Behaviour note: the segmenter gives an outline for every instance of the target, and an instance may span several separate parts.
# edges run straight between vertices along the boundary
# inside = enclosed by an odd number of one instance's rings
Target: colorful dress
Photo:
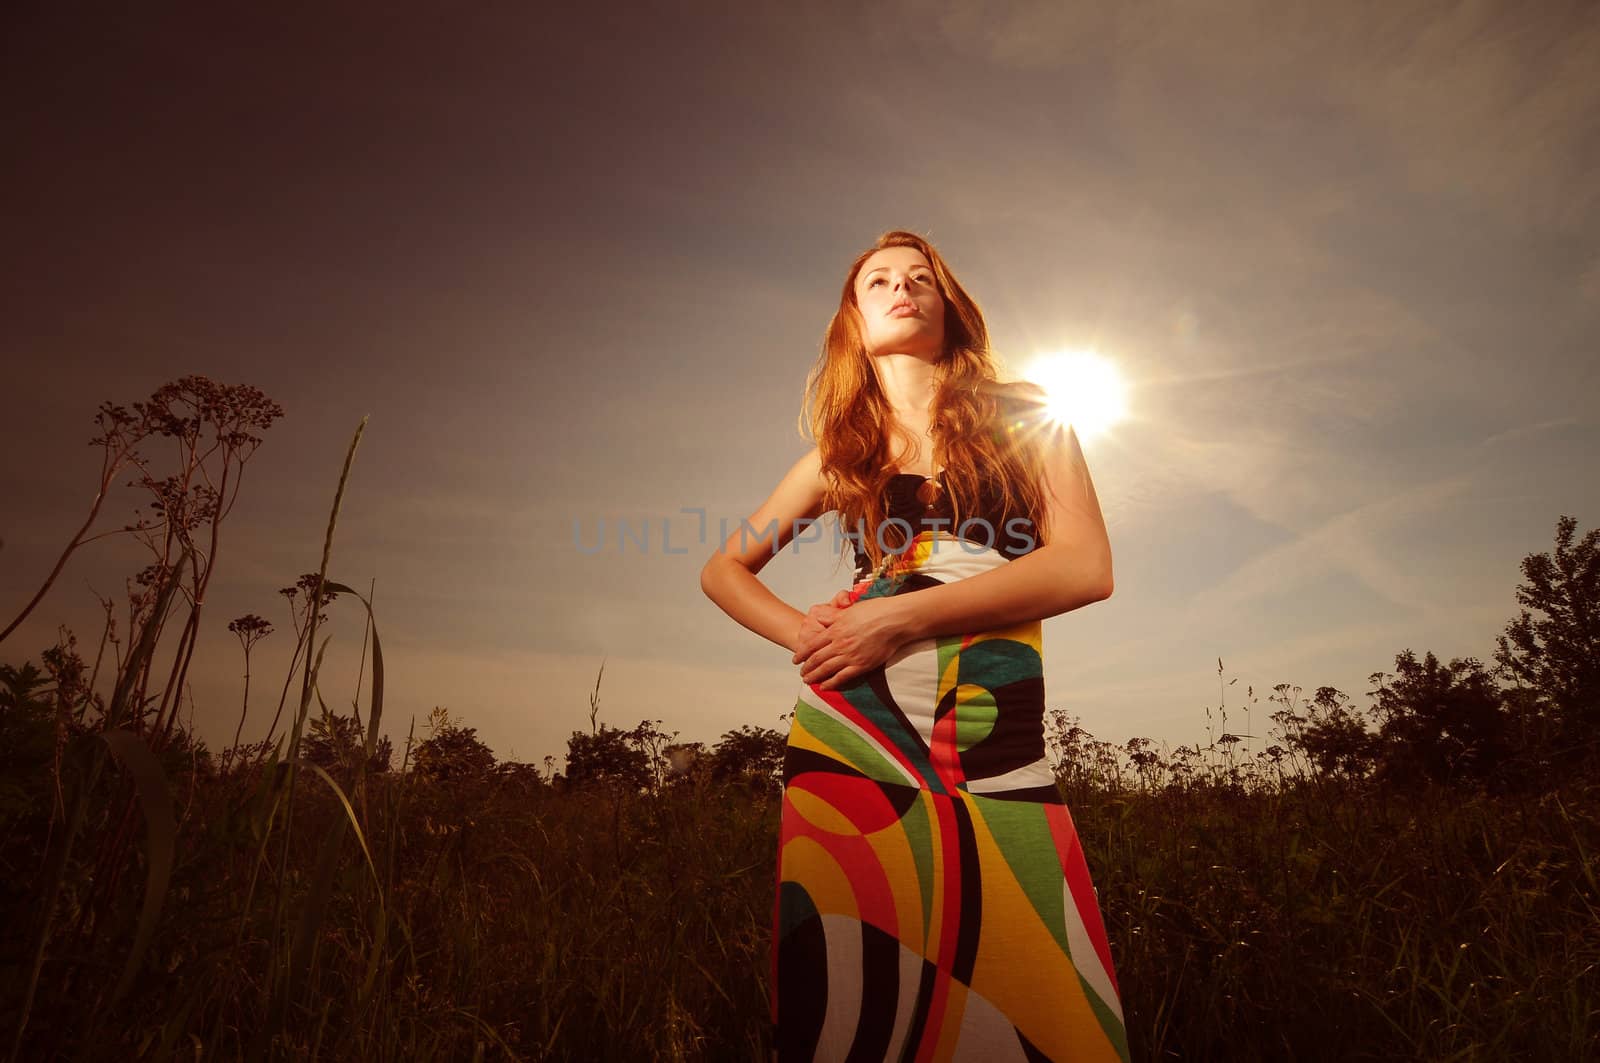
[[[779,1060],[1127,1061],[1128,1053],[1118,989],[1105,931],[1079,840],[1044,753],[1041,622],[1031,621],[1003,629],[921,640],[904,646],[884,664],[836,690],[801,687],[786,750],[773,936],[771,1008]],[[909,549],[851,587],[852,601],[905,593],[982,574],[1026,552],[996,519],[988,547],[942,530],[919,530]],[[898,473],[890,485],[888,510],[918,528],[921,507],[911,495],[924,478]]]

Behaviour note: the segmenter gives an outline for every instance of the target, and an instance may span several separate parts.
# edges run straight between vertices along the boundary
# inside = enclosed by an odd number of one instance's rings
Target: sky
[[[581,14],[558,5],[272,4],[249,11],[12,5],[0,41],[6,261],[0,280],[0,348],[8,391],[0,441],[0,627],[29,600],[90,508],[100,468],[93,417],[104,400],[128,405],[187,373],[258,387],[286,409],[249,462],[216,559],[184,715],[215,749],[241,724],[244,658],[227,622],[256,612],[278,629],[255,649],[244,739],[259,737],[277,704],[294,638],[281,588],[316,570],[342,459],[358,424],[368,417],[339,516],[329,576],[374,594],[387,674],[384,729],[398,738],[442,704],[507,759],[560,758],[598,688],[599,722],[630,728],[644,718],[708,745],[743,724],[784,730],[800,684],[788,652],[734,623],[698,587],[720,521],[749,516],[810,444],[798,427],[804,385],[851,260],[886,229],[912,229],[932,240],[981,307],[1009,377],[1049,352],[1090,348],[1115,364],[1128,386],[1126,419],[1081,441],[1113,544],[1114,596],[1044,622],[1046,699],[1102,739],[1205,743],[1210,727],[1267,736],[1272,688],[1335,686],[1365,707],[1371,676],[1404,650],[1487,661],[1516,604],[1521,558],[1550,548],[1562,513],[1596,526],[1600,379],[1600,8],[1588,3],[1464,4],[885,2],[625,4]],[[92,662],[105,620],[99,603],[150,557],[125,536],[79,550],[39,609],[0,648],[0,662],[35,660],[66,624]],[[777,557],[760,577],[798,610],[831,597],[851,575],[825,542]],[[322,694],[342,712],[357,694],[365,613],[344,600],[333,605]],[[143,500],[118,486],[96,528],[119,528]]]

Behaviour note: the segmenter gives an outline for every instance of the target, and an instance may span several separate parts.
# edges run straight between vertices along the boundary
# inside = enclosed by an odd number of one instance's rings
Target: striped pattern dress
[[[1128,1049],[1112,958],[1081,845],[1044,754],[1041,623],[1034,620],[1004,629],[919,640],[839,690],[801,689],[787,742],[774,913],[770,1001],[779,1061],[978,1060],[985,1062],[1128,1060]],[[1011,562],[1007,552],[925,529],[904,553],[851,587],[853,602],[958,581]]]

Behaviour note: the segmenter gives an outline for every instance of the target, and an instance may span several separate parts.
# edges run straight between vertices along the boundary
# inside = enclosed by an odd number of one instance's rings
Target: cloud
[[[1111,12],[1084,5],[1070,5],[1041,0],[993,3],[974,3],[957,0],[942,5],[936,16],[938,28],[949,43],[982,56],[998,66],[1023,69],[1058,66],[1080,56],[1095,36],[1115,28]],[[904,16],[926,13],[927,5],[901,5]]]
[[[1273,206],[1315,214],[1335,209],[1369,174],[1397,168],[1412,187],[1474,209],[1494,211],[1507,223],[1560,230],[1594,222],[1600,187],[1592,178],[1600,147],[1589,133],[1600,99],[1600,84],[1592,76],[1592,58],[1600,49],[1600,10],[1589,4],[1433,3],[1384,8],[1275,0],[1173,4],[1067,5],[1048,0],[952,1],[932,6],[908,1],[883,21],[897,33],[933,33],[945,49],[1005,72],[1092,73],[1094,80],[1082,88],[1103,97],[1134,167],[1162,165],[1186,184],[1232,182],[1255,194],[1282,173],[1277,167],[1254,169],[1249,156],[1220,160],[1208,147],[1251,141],[1268,151],[1275,142],[1313,143],[1334,138],[1362,148],[1362,166],[1306,171],[1299,195]]]
[[[1578,419],[1572,416],[1545,420],[1517,426],[1503,430],[1485,438],[1477,445],[1481,448],[1488,448],[1494,445],[1563,427],[1579,424]]]
[[[1465,492],[1473,482],[1471,474],[1458,474],[1411,487],[1381,499],[1363,504],[1322,522],[1289,542],[1267,550],[1191,600],[1191,613],[1202,606],[1207,613],[1240,608],[1259,598],[1284,593],[1327,571],[1346,571],[1377,596],[1404,611],[1433,609],[1431,588],[1403,565],[1385,534],[1403,522],[1430,513],[1445,502]]]
[[[1401,48],[1378,51],[1340,71],[1340,97],[1381,132],[1413,183],[1471,209],[1493,211],[1509,224],[1564,232],[1593,222],[1600,199],[1600,185],[1592,180],[1600,149],[1592,135],[1594,114],[1600,109],[1600,84],[1593,76],[1593,57],[1600,49],[1600,10],[1591,5],[1525,7],[1521,4],[1450,4],[1428,12],[1426,21],[1406,28]]]

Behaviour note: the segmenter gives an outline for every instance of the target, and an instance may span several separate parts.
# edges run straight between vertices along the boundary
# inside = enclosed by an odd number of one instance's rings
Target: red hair
[[[1044,422],[1043,393],[1035,384],[999,381],[999,360],[989,347],[988,331],[980,309],[933,246],[916,233],[889,230],[855,258],[846,275],[839,306],[828,325],[818,360],[808,376],[800,420],[819,448],[826,487],[823,509],[837,511],[842,528],[862,531],[858,543],[875,570],[885,555],[878,534],[893,552],[905,549],[903,528],[885,522],[884,491],[893,474],[887,428],[893,417],[862,337],[854,281],[870,255],[889,247],[913,247],[927,258],[944,304],[944,347],[936,364],[931,433],[955,514],[954,530],[975,511],[981,485],[1000,505],[1000,511],[1032,520],[1031,534],[1042,544],[1048,532],[1040,470],[1039,425]],[[1008,534],[1003,528],[993,529],[993,542]],[[900,435],[909,443],[916,443],[901,426]]]

